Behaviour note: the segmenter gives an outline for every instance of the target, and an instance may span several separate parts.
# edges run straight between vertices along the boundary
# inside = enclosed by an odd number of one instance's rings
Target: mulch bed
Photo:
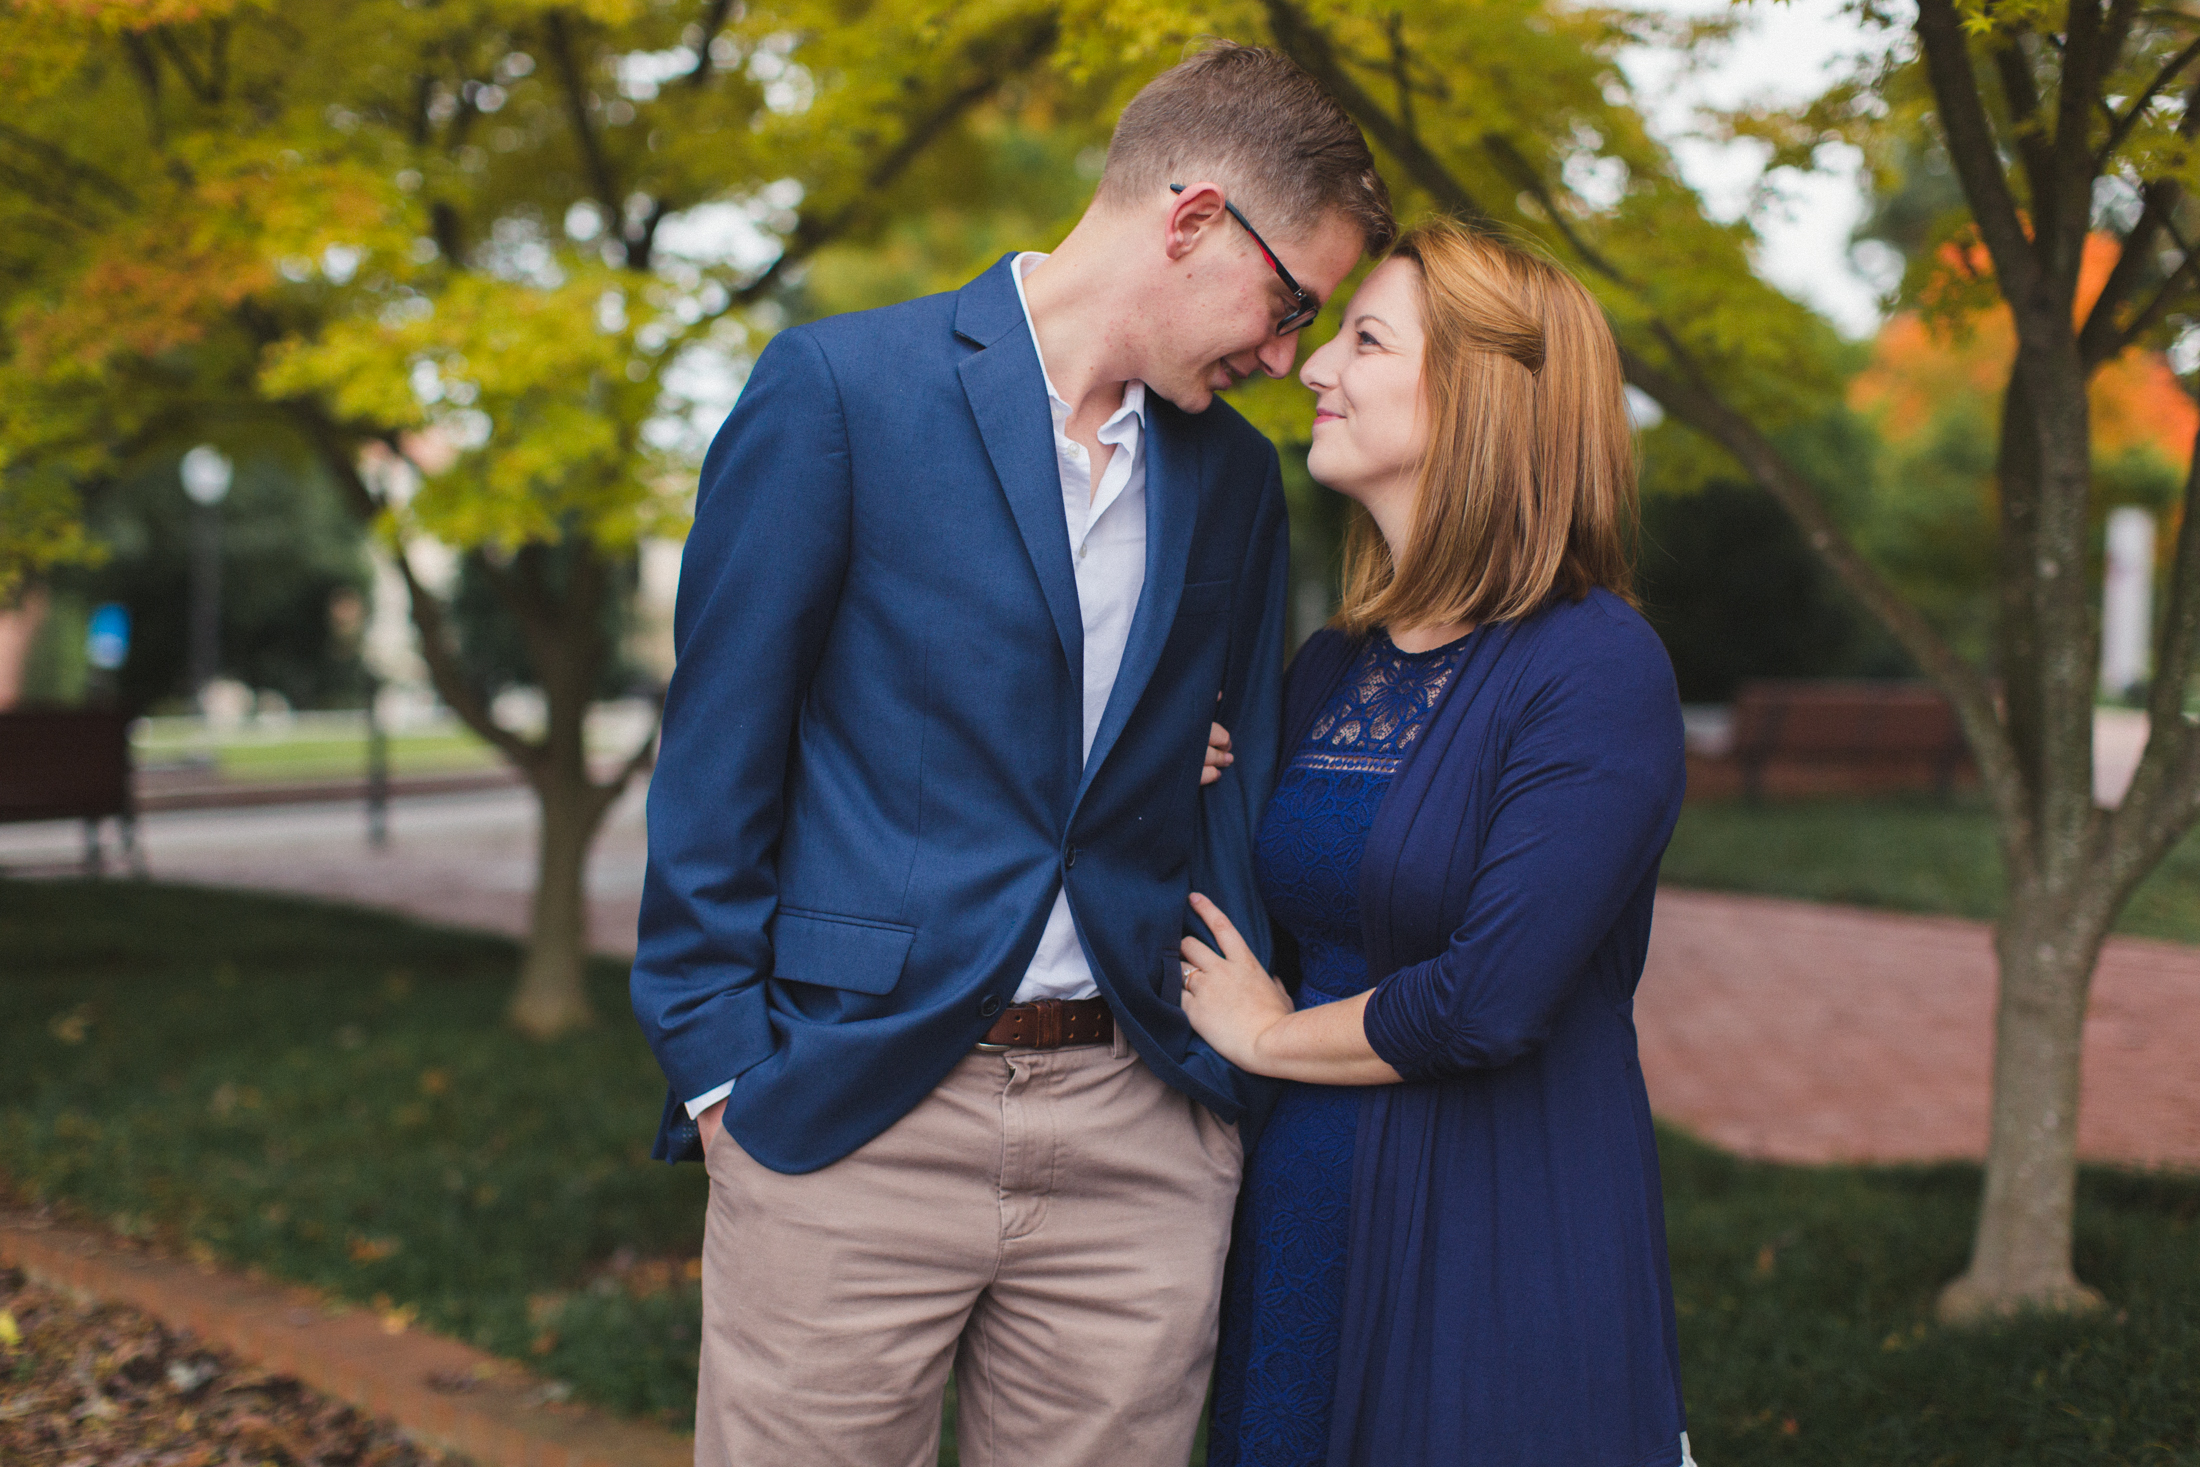
[[[18,1269],[0,1269],[0,1462],[10,1467],[394,1467],[463,1467],[464,1459],[431,1452],[408,1441],[396,1429],[304,1387],[292,1377],[263,1372],[129,1307],[83,1303],[30,1283]]]

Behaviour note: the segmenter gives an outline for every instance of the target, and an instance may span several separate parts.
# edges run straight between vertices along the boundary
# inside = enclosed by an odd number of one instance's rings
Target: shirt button
[[[978,1011],[981,1017],[992,1018],[1000,1012],[1002,1005],[1000,999],[996,996],[988,994],[978,1005]]]
[[[1064,863],[1065,869],[1073,868],[1076,863],[1078,852],[1076,847],[1072,845],[1067,848],[1065,852]]]

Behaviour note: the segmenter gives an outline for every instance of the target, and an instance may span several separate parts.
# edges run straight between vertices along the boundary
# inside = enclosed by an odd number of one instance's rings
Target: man
[[[633,981],[634,1007],[673,1086],[657,1155],[705,1158],[711,1179],[696,1459],[710,1467],[919,1467],[934,1460],[944,1381],[955,1370],[967,1467],[1184,1462],[1214,1349],[1219,1277],[1240,1167],[1241,1080],[1184,1023],[1178,954],[1192,881],[1257,933],[1250,844],[1274,765],[1288,541],[1273,449],[1213,394],[1252,373],[1291,370],[1297,330],[1393,222],[1360,134],[1312,80],[1272,52],[1223,44],[1184,62],[1141,91],[1121,117],[1093,206],[1055,254],[1009,256],[962,291],[786,330],[768,346],[707,458],[676,611],[678,656],[649,810],[651,853]],[[1202,793],[1201,752],[1212,717],[1237,733],[1234,770]]]

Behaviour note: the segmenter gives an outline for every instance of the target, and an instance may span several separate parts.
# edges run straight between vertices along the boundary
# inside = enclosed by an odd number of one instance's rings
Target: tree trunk
[[[2025,787],[2020,803],[2004,800],[2001,836],[2008,896],[1995,937],[2000,974],[1990,1131],[1982,1200],[1970,1264],[1940,1295],[1938,1313],[1949,1322],[1994,1317],[2026,1309],[2063,1310],[2096,1307],[2101,1297],[2076,1279],[2072,1259],[2083,1029],[2092,974],[2114,910],[2092,887],[2105,877],[2096,846],[2100,818],[2092,797],[2093,636],[2084,555],[2091,474],[2086,372],[2065,326],[2068,308],[2059,299],[2021,341],[2005,400],[1997,470],[2001,499],[2000,642],[2007,724]]]
[[[601,793],[588,779],[584,767],[576,780],[569,770],[550,770],[534,783],[540,812],[537,878],[531,904],[529,934],[520,979],[507,1010],[512,1024],[532,1038],[550,1038],[588,1024],[593,1018],[585,987],[588,936],[585,867],[602,810]]]
[[[529,776],[541,811],[537,875],[526,958],[507,1013],[513,1025],[533,1038],[550,1038],[592,1021],[585,986],[587,938],[586,860],[597,829],[623,779],[601,788],[591,780],[585,745],[586,712],[605,653],[597,626],[606,586],[602,563],[586,542],[567,545],[563,578],[551,575],[543,547],[523,549],[500,583],[526,640],[545,701],[546,726]]]
[[[2082,1039],[2091,978],[2103,935],[2077,936],[2044,892],[2013,890],[2010,910],[1996,929],[2000,982],[1989,1146],[1982,1203],[1969,1267],[1939,1296],[1938,1313],[1950,1323],[2004,1315],[2028,1308],[2064,1310],[2097,1307],[2102,1297],[2076,1279],[2072,1259]]]

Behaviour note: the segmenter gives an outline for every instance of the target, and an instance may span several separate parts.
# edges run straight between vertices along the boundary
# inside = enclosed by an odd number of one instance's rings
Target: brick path
[[[369,1311],[330,1312],[313,1293],[120,1248],[104,1236],[49,1226],[38,1218],[0,1213],[0,1258],[45,1285],[137,1307],[175,1329],[193,1332],[272,1372],[294,1375],[307,1386],[394,1422],[416,1439],[441,1450],[461,1453],[482,1467],[688,1467],[693,1445],[674,1433],[552,1401],[544,1383],[518,1368],[453,1341],[418,1330],[389,1330]]]
[[[1787,1161],[1917,1160],[1982,1156],[1987,1136],[1995,972],[1988,927],[1972,921],[1666,888],[1660,894],[1648,968],[1637,1000],[1637,1025],[1654,1110],[1708,1140],[1743,1154]],[[2119,937],[2108,944],[2096,976],[2085,1039],[2079,1142],[2081,1156],[2104,1161],[2200,1170],[2200,948]]]

